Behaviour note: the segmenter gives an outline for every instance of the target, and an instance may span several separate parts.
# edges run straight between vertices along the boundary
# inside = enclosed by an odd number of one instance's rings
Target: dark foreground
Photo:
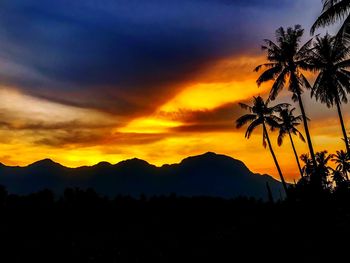
[[[330,262],[347,262],[350,236],[350,202],[325,202],[321,204],[309,203],[282,203],[271,205],[248,199],[227,200],[208,198],[178,198],[174,196],[147,199],[142,197],[137,200],[126,197],[120,197],[110,200],[98,197],[93,191],[66,190],[64,197],[55,200],[51,192],[45,191],[25,197],[7,196],[4,192],[1,197],[0,236],[1,247],[0,262],[142,262],[248,262],[255,260],[262,262],[318,262],[326,260]],[[340,259],[345,256],[345,261]]]

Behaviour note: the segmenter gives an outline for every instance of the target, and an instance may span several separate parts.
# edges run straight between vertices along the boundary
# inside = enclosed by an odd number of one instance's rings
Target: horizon
[[[160,168],[163,166],[178,164],[179,164],[186,159],[194,157],[198,157],[210,154],[212,154],[216,156],[221,156],[228,157],[232,159],[238,161],[242,161],[238,159],[231,156],[226,155],[209,151],[210,152],[204,152],[200,154],[196,155],[192,155],[182,158],[180,161],[172,163],[164,163],[160,165],[157,165],[150,162],[144,159],[136,157],[133,157],[119,161],[115,162],[101,161],[97,163],[91,165],[87,165],[72,167],[64,165],[60,163],[53,159],[49,158],[40,159],[30,163],[23,165],[13,166],[4,164],[0,162],[0,164],[2,164],[9,167],[17,167],[24,168],[36,163],[42,162],[47,160],[58,164],[63,166],[67,168],[72,168],[72,169],[84,167],[90,167],[95,166],[101,163],[109,163],[107,164],[115,165],[126,161],[137,160],[144,161],[149,164],[158,168]],[[245,165],[243,162],[242,163]]]
[[[265,38],[273,39],[277,27],[301,24],[305,30],[303,43],[310,37],[310,28],[322,9],[321,0],[301,1],[233,1],[165,1],[155,0],[150,2],[130,1],[68,1],[48,3],[43,0],[13,0],[0,3],[0,98],[2,102],[0,109],[0,163],[11,166],[24,166],[39,160],[48,158],[67,167],[89,166],[102,162],[117,163],[127,159],[138,158],[158,166],[177,163],[186,158],[208,152],[217,152],[241,161],[255,173],[268,174],[279,180],[273,161],[267,149],[263,149],[260,129],[248,141],[244,137],[244,129],[236,130],[234,122],[244,111],[238,108],[239,101],[249,103],[252,96],[261,95],[265,97],[271,86],[269,82],[258,88],[255,82],[259,75],[253,72],[254,67],[265,61],[265,54],[259,49]],[[309,91],[302,95],[306,105],[307,115],[311,118],[310,127],[313,143],[317,151],[327,150],[331,153],[343,148],[342,136],[335,107],[330,109],[310,98]],[[288,141],[278,148],[275,132],[271,137],[275,151],[287,180],[292,181],[300,176]],[[308,152],[307,144],[295,139],[299,155]],[[283,92],[277,100],[271,103],[291,102],[289,93]],[[346,121],[350,108],[349,104],[342,106]],[[335,32],[336,26],[316,33]],[[313,76],[309,74],[309,80],[313,82]]]

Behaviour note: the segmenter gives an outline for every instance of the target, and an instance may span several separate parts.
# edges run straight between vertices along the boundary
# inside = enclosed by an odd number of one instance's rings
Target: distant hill
[[[148,195],[167,195],[173,193],[183,196],[212,196],[230,198],[241,196],[267,199],[266,181],[269,183],[275,198],[279,197],[282,190],[281,183],[268,175],[254,174],[240,161],[227,156],[209,152],[202,155],[190,157],[183,160],[178,164],[166,165],[157,167],[139,159],[130,159],[113,165],[104,161],[91,167],[67,168],[49,159],[42,160],[25,167],[15,167],[0,165],[0,184],[5,185],[10,193],[27,194],[47,188],[59,194],[67,187],[94,188],[98,193],[112,197],[118,195],[127,195],[138,196],[142,193]]]

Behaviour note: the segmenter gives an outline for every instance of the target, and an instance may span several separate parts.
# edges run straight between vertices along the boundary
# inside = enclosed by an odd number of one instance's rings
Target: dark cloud
[[[83,147],[98,145],[104,137],[102,133],[97,133],[90,130],[74,130],[67,132],[69,131],[58,132],[51,134],[39,134],[38,139],[34,139],[34,144],[55,147],[60,147],[71,146],[69,147],[75,146],[80,148]]]
[[[266,35],[268,24],[265,19],[273,12],[275,18],[282,17],[283,11],[293,6],[293,1],[255,0],[152,0],[148,1],[134,0],[78,0],[74,1],[20,0],[5,0],[0,2],[0,65],[2,69],[0,75],[3,84],[14,85],[30,94],[62,103],[83,107],[95,108],[123,115],[137,114],[141,112],[149,111],[177,92],[177,85],[194,77],[199,70],[216,60],[226,56],[259,49],[257,43]]]
[[[27,121],[19,122],[17,121],[14,123],[10,121],[0,121],[0,129],[6,129],[15,131],[16,130],[23,130],[40,131],[61,130],[65,130],[69,131],[77,129],[99,129],[115,127],[115,125],[111,124],[84,123],[74,120],[75,121],[61,122],[57,122],[51,123],[39,121]]]
[[[170,136],[170,134],[160,133],[155,133],[149,134],[151,133],[114,133],[109,139],[108,137],[108,142],[109,142],[116,145],[141,145],[148,144],[159,141],[165,138]]]
[[[168,116],[175,120],[183,122],[185,124],[180,126],[172,129],[175,132],[207,132],[228,131],[230,130],[235,131],[235,120],[245,112],[239,107],[238,103],[229,103],[216,108],[210,110],[190,111],[185,111]]]
[[[230,131],[238,131],[235,127],[235,122],[239,117],[248,112],[240,107],[238,102],[234,103],[228,103],[220,106],[213,109],[201,110],[193,110],[195,111],[185,110],[174,113],[162,113],[164,117],[185,123],[182,125],[171,129],[175,132],[207,132]],[[252,100],[250,97],[249,99],[240,101],[241,102],[250,105],[252,104]],[[266,98],[268,94],[262,94],[260,95]],[[277,102],[271,102],[271,106],[277,104]]]
[[[59,132],[52,134],[42,134],[38,140],[37,138],[34,142],[35,144],[48,146],[55,147],[73,147],[71,146],[82,148],[80,147],[85,147],[106,145],[118,147],[131,145],[134,146],[149,144],[163,139],[169,135],[167,134],[155,134],[133,133],[118,133],[112,134],[100,132],[96,134],[96,131],[90,130],[74,130],[67,132],[68,131]]]

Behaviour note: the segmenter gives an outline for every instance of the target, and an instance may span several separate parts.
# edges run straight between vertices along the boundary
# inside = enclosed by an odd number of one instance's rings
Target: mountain
[[[112,197],[118,195],[127,195],[138,196],[142,193],[148,195],[168,195],[172,193],[184,196],[211,196],[229,198],[242,196],[266,199],[267,195],[266,184],[268,182],[275,197],[279,197],[282,190],[281,183],[268,175],[254,174],[240,161],[227,156],[209,152],[202,155],[190,157],[183,160],[178,164],[165,165],[157,167],[137,158],[120,162],[114,165],[103,161],[93,166],[85,166],[77,168],[67,168],[49,159],[42,160],[25,167],[15,167],[0,165],[0,184],[5,185],[10,193],[27,194],[47,188],[52,190],[60,195],[66,187],[94,188],[98,193]]]

